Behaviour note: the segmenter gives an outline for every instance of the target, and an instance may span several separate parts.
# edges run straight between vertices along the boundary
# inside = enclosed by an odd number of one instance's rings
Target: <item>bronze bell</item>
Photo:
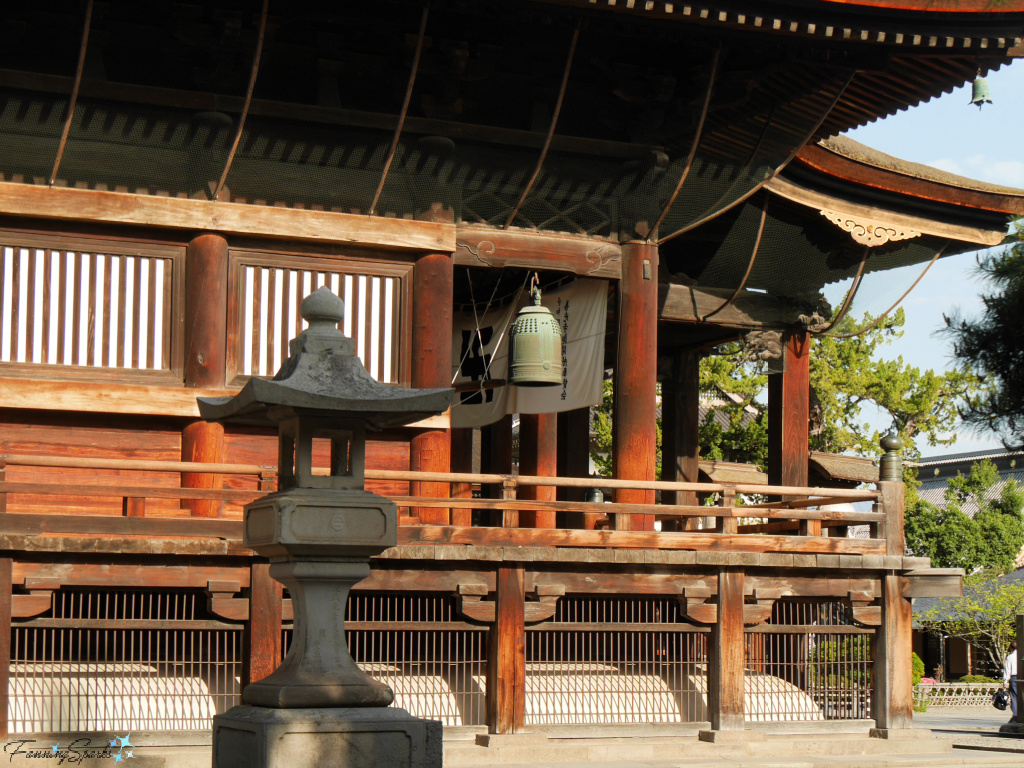
[[[992,103],[989,86],[986,80],[980,76],[980,69],[978,75],[973,83],[971,104],[976,104],[980,110],[984,103]]]
[[[534,277],[531,288],[532,304],[522,308],[512,325],[510,333],[510,380],[513,385],[532,387],[562,385],[562,333],[558,323],[548,308],[541,306],[541,293]]]

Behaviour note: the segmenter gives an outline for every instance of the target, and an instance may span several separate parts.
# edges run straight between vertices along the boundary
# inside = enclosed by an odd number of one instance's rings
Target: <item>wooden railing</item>
[[[599,478],[560,478],[486,474],[430,473],[405,471],[367,470],[367,481],[448,483],[453,490],[451,499],[393,494],[389,497],[403,509],[431,507],[452,510],[454,519],[466,522],[468,510],[491,510],[494,526],[420,525],[415,518],[403,514],[398,542],[492,546],[552,546],[854,554],[870,555],[902,553],[902,505],[877,503],[888,494],[872,489],[830,489],[719,483],[642,482]],[[277,468],[268,466],[42,456],[0,455],[0,513],[11,512],[0,519],[0,535],[76,534],[241,539],[240,520],[187,517],[187,513],[147,517],[147,501],[202,499],[244,504],[272,490]],[[592,488],[597,483],[603,490],[635,489],[694,492],[719,501],[715,506],[600,503],[519,499],[518,490],[525,487]],[[163,482],[125,483],[109,476],[108,482],[24,481],[8,478],[11,467],[148,473],[146,479],[160,477]],[[91,515],[31,514],[18,500],[54,498],[53,508],[56,512],[67,497],[103,497],[121,500],[121,514]],[[587,513],[605,518],[607,527],[599,530],[519,528],[519,512],[532,511]],[[167,485],[167,475],[185,472],[251,477],[252,489],[194,489]],[[699,520],[696,529],[667,532],[630,530],[629,518],[635,515],[648,515],[660,520]],[[870,525],[870,538],[849,538],[827,535],[832,528],[865,524]],[[822,508],[857,501],[877,502],[871,512]],[[786,499],[746,505],[737,501],[751,494]],[[473,487],[493,487],[492,498],[472,498]],[[806,521],[820,521],[822,535],[806,535]]]

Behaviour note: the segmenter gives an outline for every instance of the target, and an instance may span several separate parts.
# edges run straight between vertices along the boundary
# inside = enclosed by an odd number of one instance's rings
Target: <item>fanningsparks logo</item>
[[[47,746],[36,746],[37,742],[33,739],[11,740],[4,745],[4,754],[9,756],[9,762],[13,762],[16,755],[26,759],[35,759],[54,760],[56,765],[76,764],[88,759],[113,759],[115,764],[132,758],[135,747],[130,741],[131,731],[127,735],[94,744],[88,736],[72,740],[67,746],[61,746],[60,742]]]

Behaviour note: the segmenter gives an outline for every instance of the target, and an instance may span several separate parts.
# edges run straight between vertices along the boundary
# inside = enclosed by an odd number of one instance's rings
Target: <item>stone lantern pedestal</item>
[[[350,589],[370,573],[368,559],[397,543],[397,508],[391,501],[362,490],[366,426],[380,428],[414,421],[446,410],[453,390],[415,390],[384,386],[372,379],[355,356],[352,342],[336,328],[343,315],[343,302],[323,287],[302,302],[301,310],[310,327],[290,343],[290,356],[273,380],[251,379],[235,398],[200,399],[200,411],[205,419],[242,424],[276,425],[279,433],[279,490],[245,507],[244,544],[271,561],[270,574],[288,588],[294,608],[294,632],[287,656],[277,671],[243,689],[242,704],[214,718],[213,768],[318,768],[329,765],[350,768],[440,768],[442,763],[442,725],[390,706],[395,696],[389,687],[363,673],[348,652],[343,618]],[[332,446],[330,475],[312,473],[313,437],[328,437]]]

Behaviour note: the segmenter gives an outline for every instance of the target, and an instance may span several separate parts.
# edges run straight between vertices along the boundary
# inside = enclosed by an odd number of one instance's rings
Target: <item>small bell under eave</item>
[[[510,329],[510,380],[513,385],[530,387],[555,386],[562,384],[562,333],[557,321],[548,308],[541,306],[541,290],[534,284],[531,289],[532,305],[522,307]]]
[[[976,104],[980,110],[984,103],[992,103],[989,86],[986,80],[981,77],[981,72],[979,68],[977,76],[973,83],[971,104]]]

